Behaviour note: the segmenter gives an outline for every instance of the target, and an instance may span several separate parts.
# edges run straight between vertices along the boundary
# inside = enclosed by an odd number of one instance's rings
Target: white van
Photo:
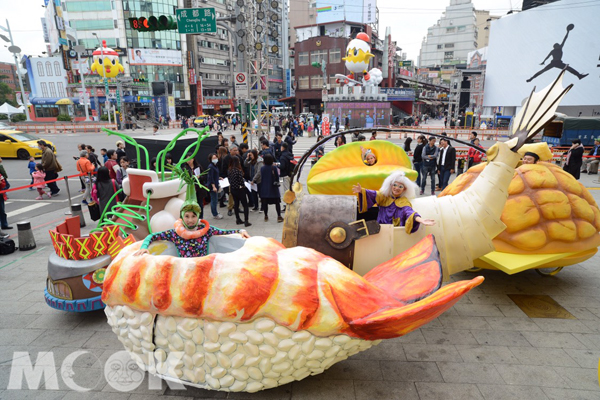
[[[281,106],[283,107],[273,107],[272,111],[270,112],[276,117],[284,116],[288,116],[292,115],[292,108],[290,107],[285,107]]]

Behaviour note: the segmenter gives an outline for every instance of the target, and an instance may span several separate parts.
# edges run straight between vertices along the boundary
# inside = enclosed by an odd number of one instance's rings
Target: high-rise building
[[[436,24],[428,28],[427,36],[423,40],[419,58],[419,67],[432,67],[451,64],[465,64],[467,61],[468,53],[480,47],[480,37],[475,10],[471,0],[450,0],[450,4]]]
[[[476,21],[476,25],[478,32],[478,38],[477,42],[478,44],[478,48],[483,48],[488,46],[491,26],[492,21],[499,19],[501,17],[490,15],[489,10],[475,10]]]

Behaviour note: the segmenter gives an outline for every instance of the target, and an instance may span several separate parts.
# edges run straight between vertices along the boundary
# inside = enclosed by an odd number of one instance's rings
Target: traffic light
[[[128,18],[132,29],[141,32],[152,31],[173,30],[177,29],[177,24],[175,18],[171,16],[162,15],[158,17],[154,16],[150,16],[149,18],[142,17],[138,18],[134,17]]]
[[[322,67],[322,64],[318,62],[312,62],[311,64],[313,67],[320,68]]]

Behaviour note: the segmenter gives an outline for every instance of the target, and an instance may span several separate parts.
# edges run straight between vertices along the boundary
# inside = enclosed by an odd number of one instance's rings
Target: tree
[[[15,94],[13,90],[6,83],[2,82],[3,80],[8,78],[8,76],[4,75],[0,75],[0,105],[5,103],[7,102],[11,105],[17,108],[17,104],[15,100]]]

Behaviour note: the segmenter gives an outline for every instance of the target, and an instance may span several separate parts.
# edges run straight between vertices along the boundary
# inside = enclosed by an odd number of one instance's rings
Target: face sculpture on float
[[[102,41],[103,47],[96,49],[93,53],[93,62],[91,68],[91,72],[96,72],[100,77],[113,78],[119,74],[124,72],[124,68],[120,63],[118,53],[111,48],[106,47],[106,41]]]

